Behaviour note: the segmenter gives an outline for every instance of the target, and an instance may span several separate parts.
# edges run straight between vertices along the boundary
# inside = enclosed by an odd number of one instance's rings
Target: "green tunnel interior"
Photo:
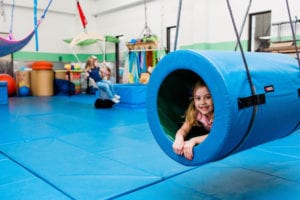
[[[187,108],[191,100],[193,87],[196,82],[200,79],[200,76],[193,71],[184,69],[180,69],[175,71],[171,73],[165,78],[160,86],[157,99],[157,106],[160,123],[164,131],[168,136],[172,140],[174,140],[176,132],[180,128],[184,121],[184,115]],[[196,134],[194,128],[189,135],[189,138]]]

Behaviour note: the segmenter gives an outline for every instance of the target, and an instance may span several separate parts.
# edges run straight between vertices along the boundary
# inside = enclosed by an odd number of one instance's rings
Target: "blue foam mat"
[[[260,146],[251,150],[242,152],[217,162],[212,163],[196,168],[185,173],[169,179],[157,184],[118,198],[123,200],[128,199],[140,199],[144,197],[151,199],[242,199],[300,199],[300,177],[299,173],[300,157],[299,144],[295,144],[300,141],[300,131],[291,137],[286,138],[272,142],[272,143]],[[283,153],[277,148],[277,152],[269,151],[266,149],[285,146]],[[297,154],[289,154],[288,149]],[[289,141],[291,145],[289,148]]]
[[[30,200],[41,199],[41,197],[48,199],[55,199],[60,200],[69,199],[68,197],[59,191],[54,188],[50,186],[42,180],[35,176],[27,170],[22,167],[16,163],[1,154],[0,155],[0,199],[7,199],[5,200],[16,199]]]
[[[251,149],[237,154],[217,162],[198,167],[187,167],[177,163],[164,154],[153,138],[146,119],[146,111],[142,109],[113,108],[108,110],[100,110],[94,109],[90,99],[94,96],[72,96],[71,98],[65,97],[39,98],[35,97],[17,98],[9,98],[9,105],[0,107],[1,126],[0,141],[0,171],[0,199],[92,199],[143,199],[148,198],[167,199],[268,199],[275,196],[284,199],[300,199],[300,180],[298,169],[300,158],[300,131],[289,136]]]
[[[9,154],[12,158],[36,173],[45,180],[49,182],[75,199],[86,199],[108,198],[125,191],[129,191],[133,188],[140,187],[160,180],[161,178],[139,170],[131,168],[125,165],[109,159],[101,157],[55,139],[43,139],[19,144],[2,145],[1,149]]]
[[[155,185],[121,197],[118,199],[142,199],[146,197],[150,199],[231,199],[299,199],[300,193],[299,183],[297,183],[280,178],[238,167],[234,167],[220,163],[210,163],[210,164],[197,168],[179,176],[164,181]]]

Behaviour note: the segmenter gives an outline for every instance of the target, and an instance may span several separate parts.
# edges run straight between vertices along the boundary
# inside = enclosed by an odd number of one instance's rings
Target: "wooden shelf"
[[[269,48],[266,48],[262,50],[265,52],[282,53],[296,53],[296,49],[294,44],[292,43],[294,42],[280,42],[276,43],[272,43]],[[297,46],[298,50],[300,50],[300,46]]]
[[[154,50],[158,48],[158,46],[157,42],[139,42],[135,44],[127,43],[126,45],[129,51],[130,50]]]

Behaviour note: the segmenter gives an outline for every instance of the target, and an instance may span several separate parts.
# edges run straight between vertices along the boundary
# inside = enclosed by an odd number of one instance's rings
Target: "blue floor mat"
[[[0,142],[0,199],[91,199],[235,199],[270,199],[275,197],[281,199],[300,199],[300,175],[298,171],[300,163],[300,131],[285,138],[264,144],[226,158],[220,161],[197,167],[186,167],[170,159],[160,148],[154,139],[148,125],[145,109],[138,109],[115,107],[111,109],[94,109],[93,101],[95,97],[91,95],[77,95],[71,96],[9,98],[9,105],[0,105],[0,121],[1,125]]]
[[[0,152],[0,199],[6,200],[17,199],[29,200],[36,199],[42,199],[40,198],[49,199],[54,199],[61,200],[70,199],[69,197],[59,190],[43,180],[36,176],[28,170],[11,160]]]

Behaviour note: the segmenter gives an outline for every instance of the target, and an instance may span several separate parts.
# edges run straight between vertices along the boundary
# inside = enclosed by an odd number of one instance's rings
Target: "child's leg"
[[[120,99],[120,96],[115,93],[117,92],[115,92],[113,84],[110,83],[112,82],[105,80],[103,81],[109,84],[108,85],[113,96],[117,98],[118,99]]]
[[[107,93],[109,99],[113,99],[114,97],[113,93],[112,93],[108,83],[104,82],[97,82],[97,86]]]
[[[103,80],[103,82],[107,83],[110,89],[110,90],[114,96],[115,94],[114,87],[113,86],[109,80]]]
[[[114,88],[112,84],[109,84],[110,91],[111,91],[114,97],[115,93]]]

